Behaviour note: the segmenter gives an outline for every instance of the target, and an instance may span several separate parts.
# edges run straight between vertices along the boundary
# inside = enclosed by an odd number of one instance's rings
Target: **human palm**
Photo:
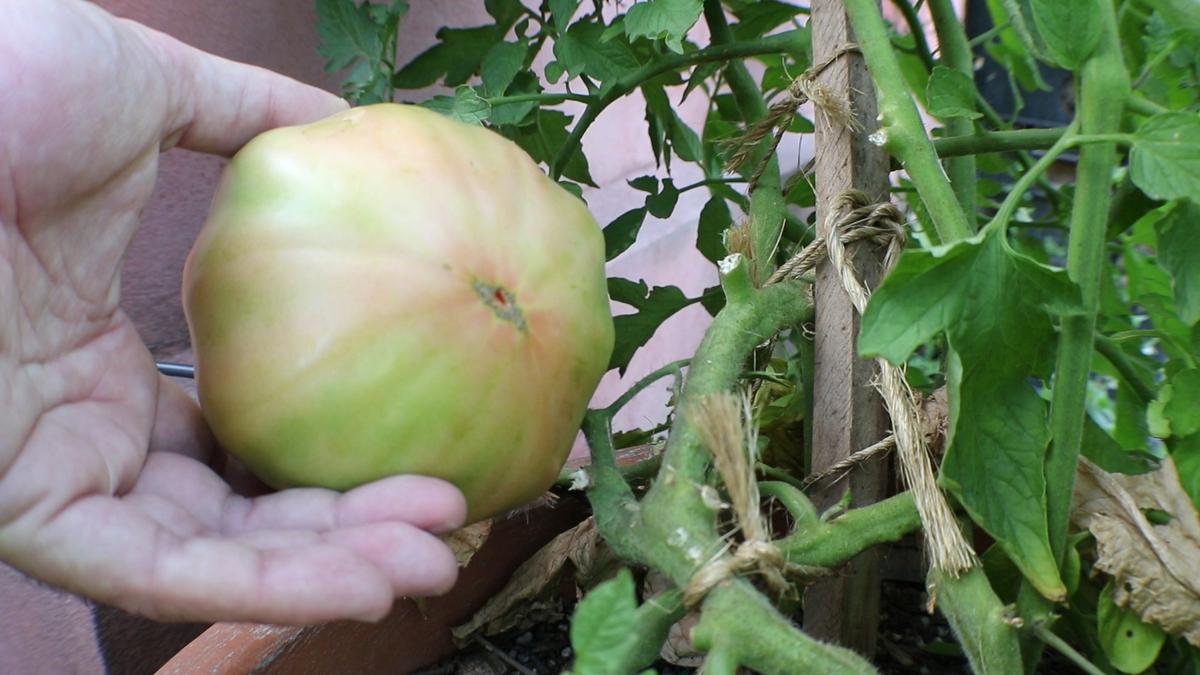
[[[154,185],[159,152],[175,145],[226,156],[266,128],[318,119],[345,106],[338,98],[265,71],[218,59],[77,0],[0,1],[0,41],[12,56],[0,60],[0,241],[0,558],[35,577],[147,616],[184,620],[249,620],[302,623],[347,617],[377,620],[398,596],[442,593],[455,581],[454,557],[433,534],[459,525],[466,511],[459,491],[436,479],[408,476],[389,478],[343,494],[317,489],[291,490],[251,499],[237,495],[208,465],[213,444],[196,405],[178,387],[159,375],[132,322],[118,309],[120,265]]]

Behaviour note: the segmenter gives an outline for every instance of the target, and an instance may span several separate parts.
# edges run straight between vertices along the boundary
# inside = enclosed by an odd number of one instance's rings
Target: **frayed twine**
[[[896,447],[903,480],[912,492],[925,530],[926,552],[932,566],[956,577],[977,564],[975,553],[963,535],[953,514],[938,486],[922,429],[917,401],[905,378],[903,369],[879,357],[880,374],[874,385],[880,392],[892,421],[893,432],[891,437]],[[855,308],[862,315],[871,295],[858,279],[857,272],[846,254],[846,245],[856,241],[869,240],[886,247],[884,275],[894,267],[905,245],[903,218],[899,210],[890,203],[872,204],[865,192],[846,191],[833,201],[826,216],[826,237],[815,241],[787,262],[768,280],[767,285],[802,275],[813,269],[824,254],[828,256]],[[829,469],[842,470],[841,464],[855,464],[865,460],[864,453],[879,451],[876,444]]]
[[[755,471],[757,459],[757,429],[753,422],[750,398],[744,394],[739,396],[729,392],[720,392],[703,397],[690,412],[703,444],[713,457],[713,462],[725,484],[730,506],[743,539],[739,544],[729,541],[695,573],[684,591],[684,602],[687,607],[696,607],[712,588],[735,575],[749,573],[759,574],[771,590],[779,594],[785,593],[789,587],[787,575],[815,576],[827,573],[824,569],[790,564],[771,540],[769,529],[760,507],[760,497]]]
[[[848,43],[842,45],[819,63],[810,67],[792,81],[784,93],[783,99],[771,106],[766,117],[754,124],[741,135],[722,144],[725,148],[733,150],[725,164],[725,170],[730,173],[739,171],[753,153],[759,142],[769,135],[774,134],[771,146],[749,180],[749,189],[753,191],[798,111],[804,103],[811,101],[816,111],[829,125],[842,127],[857,132],[863,128],[849,102],[833,93],[823,84],[817,81],[817,77],[830,65],[845,54],[858,51],[857,45]]]

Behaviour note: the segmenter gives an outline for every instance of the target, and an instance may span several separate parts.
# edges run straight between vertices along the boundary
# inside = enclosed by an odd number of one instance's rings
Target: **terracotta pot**
[[[552,506],[542,506],[495,523],[489,538],[462,572],[454,589],[445,596],[425,600],[421,606],[411,600],[399,600],[391,614],[378,624],[345,621],[306,627],[288,627],[257,624],[219,623],[209,628],[157,671],[163,675],[204,674],[215,675],[271,674],[276,675],[328,675],[344,673],[405,673],[434,663],[456,649],[449,629],[465,621],[503,586],[516,568],[550,539],[581,521],[588,513],[586,502],[580,495],[568,495]]]

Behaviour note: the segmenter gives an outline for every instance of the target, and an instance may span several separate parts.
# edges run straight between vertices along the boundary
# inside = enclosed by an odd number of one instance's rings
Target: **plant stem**
[[[733,666],[740,666],[764,673],[820,673],[828,675],[877,673],[871,664],[851,650],[817,641],[798,629],[745,580],[733,579],[714,588],[703,603],[701,621],[692,631],[693,644],[699,649],[717,656],[716,665],[723,669],[715,671],[706,662],[706,672],[734,673]]]
[[[1050,149],[1030,168],[1026,171],[1011,189],[992,219],[985,227],[990,230],[1005,228],[1029,187],[1042,176],[1046,169],[1056,161],[1059,156],[1073,145],[1074,133],[1078,126],[1078,121],[1073,121]]]
[[[849,510],[834,520],[801,529],[776,542],[788,562],[813,567],[838,567],[869,547],[877,544],[896,541],[921,527],[921,521],[911,493],[906,491],[878,502]]]
[[[1170,111],[1169,109],[1139,95],[1130,95],[1126,101],[1126,105],[1131,112],[1147,116],[1152,116]]]
[[[1138,397],[1140,405],[1146,405],[1155,398],[1155,392],[1143,380],[1116,341],[1101,333],[1097,332],[1094,338],[1096,350],[1103,356],[1126,381],[1133,393]]]
[[[1105,675],[1104,671],[1092,663],[1046,626],[1039,623],[1033,627],[1034,633],[1044,642],[1058,651],[1074,663],[1079,668],[1090,675]]]
[[[536,93],[501,96],[486,98],[487,102],[493,107],[502,105],[535,102],[540,104],[551,105],[567,101],[590,103],[597,98],[593,95],[565,92],[555,92],[553,93]]]
[[[774,271],[773,256],[782,232],[787,207],[782,188],[778,159],[773,153],[772,139],[769,135],[758,143],[745,165],[751,173],[766,164],[750,194],[749,218],[752,246],[752,279],[757,283],[766,279]],[[758,85],[744,64],[739,61],[731,61],[725,67],[725,75],[744,122],[749,127],[767,116],[768,109]],[[704,16],[710,32],[713,45],[717,46],[735,44],[720,0],[704,0]]]
[[[907,171],[933,220],[937,238],[943,242],[950,243],[970,236],[974,229],[962,208],[929,140],[915,105],[906,88],[905,81],[891,46],[886,25],[875,0],[845,0],[845,7],[878,90],[881,125],[887,147]]]
[[[1071,217],[1067,265],[1068,276],[1080,287],[1083,312],[1062,318],[1051,408],[1052,442],[1046,458],[1047,514],[1051,547],[1061,563],[1066,547],[1070,506],[1084,423],[1087,387],[1104,262],[1104,247],[1113,170],[1117,160],[1116,146],[1111,143],[1094,143],[1081,148],[1077,172],[1076,193]],[[1081,133],[1087,135],[1118,133],[1129,92],[1129,76],[1123,60],[1112,3],[1099,3],[1102,23],[1102,36],[1094,54],[1081,66],[1078,121]]]
[[[677,589],[670,589],[657,594],[638,607],[636,620],[632,632],[638,636],[636,646],[626,654],[626,658],[611,672],[624,673],[636,673],[653,663],[659,656],[663,645],[667,640],[670,628],[686,614],[681,591]]]
[[[814,505],[802,491],[792,484],[780,481],[765,481],[758,484],[760,496],[764,498],[774,498],[786,509],[793,520],[793,530],[807,529],[814,526],[820,525],[819,515]]]
[[[1067,128],[1060,128],[1007,130],[984,132],[961,136],[936,139],[932,142],[939,157],[944,158],[968,154],[981,154],[995,152],[1004,152],[1020,150],[1047,149],[1060,139]]]
[[[913,37],[917,55],[922,61],[927,71],[931,72],[935,66],[935,62],[925,34],[924,27],[915,8],[909,0],[892,0],[892,4],[901,12],[909,28],[909,32]]]
[[[1005,674],[1022,672],[1019,632],[1007,620],[1006,609],[991,587],[983,568],[975,567],[956,578],[934,569],[930,570],[927,580],[927,586],[939,609],[949,622],[975,673],[988,673]]]
[[[622,394],[611,404],[604,409],[609,415],[614,415],[645,389],[659,380],[669,376],[682,377],[682,371],[689,363],[691,359],[682,359],[667,364],[659,368],[642,378]]]
[[[708,62],[725,61],[751,56],[786,52],[800,49],[801,31],[797,29],[759,39],[712,46],[682,55],[673,54],[662,57],[625,75],[606,83],[581,114],[570,134],[551,163],[550,174],[556,179],[561,176],[562,171],[571,155],[578,150],[583,136],[599,114],[612,103],[632,91],[645,82],[665,73]]]
[[[973,83],[974,69],[972,55],[963,25],[956,15],[950,0],[929,0],[929,7],[938,37],[940,54],[946,66],[965,75]],[[966,155],[946,161],[946,169],[954,191],[972,229],[975,222],[976,204],[976,161],[974,155]],[[946,138],[968,137],[974,132],[975,124],[969,117],[955,116],[945,121]]]

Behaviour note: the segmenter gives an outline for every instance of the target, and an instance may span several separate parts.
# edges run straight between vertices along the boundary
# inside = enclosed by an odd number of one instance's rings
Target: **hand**
[[[460,526],[466,510],[460,492],[440,480],[409,476],[389,478],[342,494],[316,489],[289,490],[255,499],[240,497],[204,463],[212,443],[193,400],[158,373],[131,321],[118,308],[120,265],[154,185],[159,152],[174,146],[227,156],[270,127],[314,121],[346,107],[341,99],[273,73],[214,57],[78,0],[0,0],[0,291],[0,558],[33,577],[153,618],[203,621],[238,620],[301,624],[343,618],[380,619],[398,595],[436,595],[451,588],[457,574],[453,555],[434,534]]]

